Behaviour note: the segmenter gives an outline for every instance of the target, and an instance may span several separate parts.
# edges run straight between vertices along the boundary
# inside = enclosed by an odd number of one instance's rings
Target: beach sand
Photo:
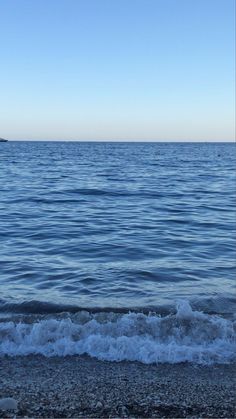
[[[18,401],[17,417],[133,417],[223,417],[228,418],[236,416],[236,365],[195,366],[190,364],[174,364],[146,365],[135,362],[105,362],[84,356],[79,356],[47,358],[40,356],[28,356],[26,357],[5,357],[0,359],[0,398],[7,397],[12,397]],[[1,412],[0,417],[14,417],[13,412]]]

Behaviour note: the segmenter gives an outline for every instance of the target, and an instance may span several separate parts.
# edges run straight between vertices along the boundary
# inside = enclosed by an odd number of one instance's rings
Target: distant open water
[[[21,355],[40,352],[46,356],[85,353],[103,359],[120,361],[124,359],[145,362],[177,362],[188,361],[202,363],[234,361],[236,331],[235,314],[236,304],[235,286],[236,270],[236,231],[235,189],[236,145],[232,143],[111,143],[51,142],[0,142],[0,354]]]

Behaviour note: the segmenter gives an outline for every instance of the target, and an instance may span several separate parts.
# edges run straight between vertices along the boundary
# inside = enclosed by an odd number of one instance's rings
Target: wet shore
[[[29,356],[25,357],[3,357],[0,361],[0,398],[11,397],[17,401],[18,405],[17,412],[5,411],[0,411],[0,417],[34,417],[92,417],[96,418],[121,417],[130,417],[134,418],[149,417],[217,417],[232,418],[236,416],[236,365],[226,365],[202,366],[185,363],[179,364],[171,364],[147,365],[135,362],[104,362],[85,356],[79,356],[47,358],[40,356]]]

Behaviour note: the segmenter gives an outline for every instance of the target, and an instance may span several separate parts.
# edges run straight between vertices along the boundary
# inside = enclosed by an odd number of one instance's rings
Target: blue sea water
[[[235,285],[236,271],[236,244],[235,179],[236,147],[234,143],[170,143],[74,142],[12,142],[0,143],[0,309],[2,339],[0,353],[21,354],[34,353],[55,354],[88,353],[103,359],[116,360],[127,359],[147,362],[212,359],[220,362],[231,358],[230,345],[235,343],[235,325],[233,321],[236,305]],[[148,340],[139,342],[139,347],[152,348],[151,354],[128,354],[138,341],[148,335]],[[201,349],[195,353],[192,346],[207,346],[206,342],[213,345],[203,357]],[[166,348],[174,341],[177,346],[167,355]],[[85,346],[81,347],[83,339],[78,337],[81,333],[86,335]],[[190,332],[186,328],[186,319],[191,323]],[[53,349],[47,342],[55,339]],[[183,350],[191,342],[191,351]],[[62,344],[62,339],[67,340],[66,350]],[[35,332],[41,343],[35,343]],[[94,349],[90,336],[95,336]],[[207,324],[210,329],[201,334]],[[92,323],[97,331],[91,333]],[[208,332],[211,340],[205,341]]]

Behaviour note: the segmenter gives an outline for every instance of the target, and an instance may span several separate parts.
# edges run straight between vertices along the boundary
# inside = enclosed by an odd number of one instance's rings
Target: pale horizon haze
[[[0,0],[0,25],[1,47],[0,86],[1,92],[0,115],[0,137],[12,140],[26,140],[173,141],[235,141],[235,0],[22,0]]]

